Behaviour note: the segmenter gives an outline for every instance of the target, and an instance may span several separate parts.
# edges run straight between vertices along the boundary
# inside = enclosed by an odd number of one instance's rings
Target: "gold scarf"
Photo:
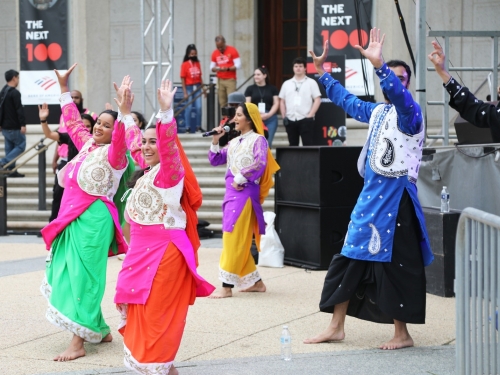
[[[260,203],[262,204],[269,193],[270,188],[274,185],[273,176],[280,168],[278,164],[274,158],[268,146],[268,154],[266,167],[260,181]],[[258,134],[264,136],[264,125],[257,106],[252,103],[244,103],[256,128]]]

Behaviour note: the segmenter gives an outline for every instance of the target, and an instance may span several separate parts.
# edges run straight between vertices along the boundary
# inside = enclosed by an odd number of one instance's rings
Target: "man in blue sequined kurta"
[[[358,169],[365,182],[352,214],[342,252],[334,257],[326,277],[320,304],[321,311],[334,313],[329,327],[317,336],[303,342],[310,343],[341,340],[345,338],[344,323],[346,314],[379,323],[395,323],[395,334],[393,339],[381,345],[381,349],[395,349],[414,345],[405,323],[422,324],[425,320],[425,267],[433,261],[421,206],[418,200],[416,184],[425,135],[425,127],[420,108],[408,90],[412,70],[405,63],[396,59],[385,63],[382,57],[382,48],[384,37],[380,38],[380,30],[373,29],[370,34],[370,43],[367,49],[357,48],[374,65],[385,99],[386,103],[371,103],[362,101],[350,93],[322,69],[323,64],[328,54],[328,41],[322,55],[317,57],[311,52],[322,83],[330,100],[340,106],[356,120],[370,123],[368,137],[358,160]]]

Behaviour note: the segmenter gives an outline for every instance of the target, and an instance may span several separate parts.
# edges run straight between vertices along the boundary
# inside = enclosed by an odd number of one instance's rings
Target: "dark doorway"
[[[293,59],[300,56],[306,58],[307,54],[307,0],[258,0],[258,56],[259,66],[264,65],[269,71],[270,83],[280,88],[282,83],[293,76],[293,68],[292,63]]]

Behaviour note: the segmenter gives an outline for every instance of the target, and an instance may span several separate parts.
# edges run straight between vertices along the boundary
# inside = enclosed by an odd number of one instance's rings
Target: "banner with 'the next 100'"
[[[19,0],[20,40],[20,55],[21,65],[19,90],[22,96],[22,102],[24,106],[36,105],[44,103],[53,104],[59,104],[60,90],[54,70],[57,69],[63,71],[68,68],[67,15],[68,6],[66,0]],[[25,106],[25,111],[31,112]]]
[[[345,55],[345,86],[348,91],[357,96],[366,96],[360,54],[353,46],[360,44],[360,39],[363,48],[367,48],[368,42],[369,30],[368,25],[371,19],[372,4],[372,0],[315,0],[314,21],[314,50],[318,55],[323,49],[324,44],[328,39],[329,45],[329,51],[328,56],[335,57],[333,56]],[[369,61],[365,60],[369,95],[374,95],[373,78],[373,67]],[[356,10],[355,3],[357,3],[359,9],[361,34],[358,31],[358,27],[356,19]]]

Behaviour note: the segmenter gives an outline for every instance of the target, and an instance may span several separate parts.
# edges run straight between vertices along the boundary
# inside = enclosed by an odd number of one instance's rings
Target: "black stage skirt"
[[[349,300],[347,314],[357,318],[378,323],[393,323],[393,319],[412,324],[425,324],[426,296],[426,281],[422,255],[420,246],[421,240],[421,232],[419,222],[411,199],[405,188],[400,202],[397,221],[401,225],[396,227],[391,262],[374,262],[351,259],[339,254],[335,255],[329,267],[325,280],[320,303],[320,310],[324,312],[333,313],[335,305]]]

